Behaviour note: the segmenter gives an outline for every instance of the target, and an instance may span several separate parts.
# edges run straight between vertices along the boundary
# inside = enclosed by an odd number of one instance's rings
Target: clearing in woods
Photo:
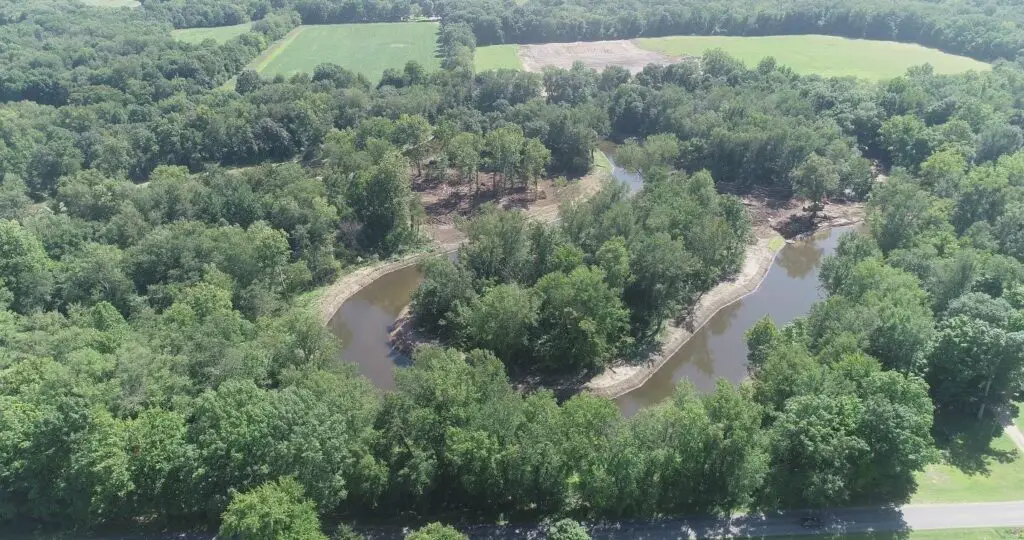
[[[518,45],[518,58],[523,69],[537,72],[548,66],[568,68],[576,61],[581,61],[588,67],[599,70],[612,65],[622,66],[635,74],[649,63],[666,64],[701,55],[709,49],[720,48],[753,68],[765,56],[774,56],[777,62],[803,74],[813,73],[825,76],[854,76],[871,79],[885,79],[903,74],[908,67],[929,63],[939,75],[973,70],[990,70],[991,65],[969,58],[945,53],[914,44],[883,41],[859,40],[819,35],[790,36],[741,37],[735,36],[677,36],[628,40]],[[517,46],[511,45],[478,47],[475,62],[478,70],[514,66],[510,56]]]
[[[271,77],[281,74],[287,76],[301,72],[311,73],[320,63],[335,63],[345,68],[365,75],[373,82],[378,81],[385,69],[390,68],[401,70],[408,61],[413,60],[418,62],[429,71],[440,67],[440,59],[435,55],[437,34],[439,25],[435,22],[407,22],[403,23],[383,23],[316,25],[301,26],[291,32],[282,40],[267,50],[250,65],[263,76]]]
[[[989,70],[991,65],[966,57],[953,55],[914,44],[885,41],[862,40],[820,35],[791,35],[746,37],[734,36],[680,36],[635,39],[634,43],[641,48],[666,54],[699,56],[706,50],[720,48],[753,68],[765,56],[773,56],[780,65],[788,66],[798,73],[805,74],[813,73],[825,76],[854,76],[872,79],[890,78],[903,74],[909,67],[926,63],[931,64],[939,75],[975,70]]]
[[[519,56],[519,51],[520,45],[514,44],[507,44],[482,47],[476,49],[474,57],[474,65],[477,72],[501,69],[509,69],[522,70],[523,66]]]
[[[237,25],[203,28],[197,28],[177,29],[172,31],[172,36],[176,39],[189,43],[197,44],[202,42],[207,39],[213,39],[219,43],[223,43],[230,39],[248,32],[252,26],[251,21]]]

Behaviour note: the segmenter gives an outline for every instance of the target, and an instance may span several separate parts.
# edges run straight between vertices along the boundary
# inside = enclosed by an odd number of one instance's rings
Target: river
[[[781,250],[757,291],[740,300],[721,309],[643,385],[617,399],[620,409],[627,415],[670,396],[678,381],[686,377],[700,390],[710,390],[718,377],[736,383],[747,377],[744,333],[761,317],[769,315],[780,325],[807,313],[812,305],[823,297],[818,285],[818,272],[822,259],[834,251],[840,234],[849,227],[822,231],[808,238],[787,245]],[[342,342],[341,359],[358,363],[360,371],[379,387],[386,390],[394,389],[394,368],[409,365],[410,359],[390,348],[389,335],[395,320],[408,303],[411,295],[423,278],[417,266],[409,266],[381,277],[346,301],[329,322],[329,328]],[[638,187],[637,178],[615,166],[614,175],[633,189]]]

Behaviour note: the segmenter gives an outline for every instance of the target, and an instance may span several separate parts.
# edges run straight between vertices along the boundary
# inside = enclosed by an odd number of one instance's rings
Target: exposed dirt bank
[[[520,45],[518,52],[524,70],[534,72],[542,71],[545,66],[569,69],[575,61],[582,61],[586,67],[600,71],[609,66],[619,66],[627,69],[634,74],[639,72],[648,64],[665,64],[678,63],[686,57],[678,57],[639,48],[630,40],[615,40],[613,41],[601,41]]]

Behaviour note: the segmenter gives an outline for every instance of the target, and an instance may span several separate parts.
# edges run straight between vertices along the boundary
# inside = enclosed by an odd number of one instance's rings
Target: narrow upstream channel
[[[758,290],[743,299],[721,309],[656,373],[643,385],[617,399],[620,409],[627,415],[670,396],[679,380],[686,377],[700,390],[710,390],[719,376],[736,384],[746,376],[746,348],[743,335],[760,317],[768,315],[781,325],[808,312],[812,304],[821,298],[818,282],[818,269],[823,258],[834,251],[840,234],[849,227],[821,231],[809,238],[785,246],[780,252]],[[379,387],[386,390],[394,389],[394,368],[410,365],[410,359],[390,348],[389,335],[396,318],[409,302],[411,295],[422,280],[422,274],[415,265],[384,275],[345,301],[329,322],[329,328],[342,342],[341,359],[358,363],[360,371]],[[630,185],[632,192],[642,184],[639,178],[616,166],[613,172],[616,178]]]

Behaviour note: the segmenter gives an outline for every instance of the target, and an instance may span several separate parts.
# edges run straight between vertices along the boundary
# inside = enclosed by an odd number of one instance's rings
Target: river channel
[[[746,347],[743,334],[758,320],[768,314],[780,325],[807,313],[812,305],[823,297],[818,285],[818,272],[822,259],[834,251],[840,235],[848,227],[821,231],[810,237],[785,246],[779,253],[761,285],[754,293],[721,309],[643,385],[617,399],[620,409],[629,416],[641,408],[669,397],[679,380],[687,378],[700,390],[712,390],[716,379],[723,378],[736,384],[746,377]],[[394,368],[410,365],[410,359],[392,349],[389,344],[389,335],[396,318],[408,304],[411,295],[423,278],[417,266],[410,266],[384,275],[345,301],[329,322],[329,327],[342,343],[341,359],[358,363],[360,371],[379,387],[386,390],[394,389]],[[617,168],[615,177],[636,189],[636,180]]]

